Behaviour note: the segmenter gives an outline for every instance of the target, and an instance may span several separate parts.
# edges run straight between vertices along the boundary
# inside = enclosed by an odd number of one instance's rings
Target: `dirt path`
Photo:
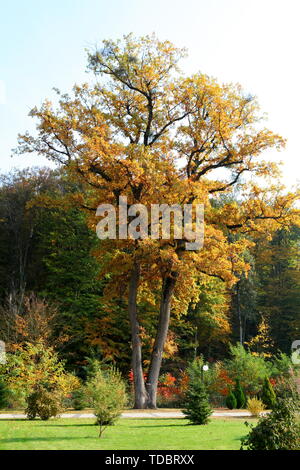
[[[176,411],[169,411],[149,410],[137,411],[132,410],[122,413],[122,418],[183,418],[184,414],[180,410]],[[217,417],[247,417],[252,415],[248,411],[242,410],[215,410],[212,416]],[[85,412],[79,413],[81,412],[68,412],[62,414],[60,418],[95,418],[94,414],[90,412],[89,413]],[[26,415],[22,413],[0,413],[0,419],[25,419]]]

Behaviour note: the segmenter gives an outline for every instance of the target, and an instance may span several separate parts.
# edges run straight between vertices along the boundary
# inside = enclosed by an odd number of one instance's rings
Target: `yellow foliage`
[[[72,202],[87,212],[89,226],[94,230],[97,224],[96,209],[100,203],[111,203],[117,210],[120,196],[126,196],[129,204],[139,203],[150,209],[151,204],[205,204],[205,240],[203,249],[193,252],[185,251],[182,242],[171,235],[168,240],[137,239],[107,240],[100,243],[95,255],[101,262],[101,276],[109,273],[105,293],[108,299],[127,296],[131,268],[137,264],[141,271],[139,300],[147,296],[155,306],[155,292],[162,287],[165,278],[176,279],[172,311],[178,315],[186,312],[190,302],[196,302],[198,295],[197,282],[204,277],[222,279],[230,288],[241,273],[247,273],[250,268],[243,255],[250,246],[248,235],[255,232],[270,237],[279,226],[299,223],[299,211],[294,206],[300,192],[286,194],[278,182],[279,166],[260,157],[264,150],[279,150],[286,144],[282,137],[261,126],[261,116],[257,100],[244,92],[240,85],[221,84],[201,72],[185,78],[178,71],[178,61],[187,53],[182,49],[178,49],[168,41],[160,41],[154,36],[147,36],[137,39],[128,34],[122,41],[104,40],[103,49],[89,53],[89,68],[100,78],[96,85],[76,85],[70,95],[58,93],[59,103],[56,109],[48,100],[30,113],[37,121],[37,136],[33,137],[27,133],[19,137],[18,153],[35,152],[65,167],[71,177],[82,185],[83,190],[72,197]],[[239,202],[229,202],[237,183],[240,187]],[[240,181],[242,175],[253,174],[252,182]],[[220,180],[218,172],[221,168],[227,176]],[[257,182],[264,179],[268,183],[260,187]],[[236,233],[240,234],[237,240],[231,235]],[[221,198],[228,196],[228,203]]]
[[[261,415],[261,413],[265,410],[265,406],[261,400],[260,401],[257,397],[247,398],[247,409],[251,414],[251,415],[256,417]]]
[[[267,358],[272,356],[270,350],[272,347],[273,343],[269,335],[269,326],[266,318],[262,317],[261,321],[258,327],[258,332],[256,336],[252,338],[249,342],[245,342],[252,354],[252,355]]]

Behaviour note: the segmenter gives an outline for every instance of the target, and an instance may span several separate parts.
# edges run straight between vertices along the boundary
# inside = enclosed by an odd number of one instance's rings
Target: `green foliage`
[[[230,328],[228,320],[228,309],[226,293],[227,292],[223,282],[218,279],[211,279],[202,283],[198,281],[199,294],[199,298],[197,302],[189,306],[187,317],[181,322],[176,319],[176,323],[175,332],[179,333],[185,341],[189,340],[189,344],[182,345],[186,348],[189,347],[192,355],[194,355],[195,348],[207,357],[218,357],[223,354],[229,341]],[[181,337],[178,342],[181,346]]]
[[[231,390],[226,399],[226,404],[227,408],[232,409],[238,408],[237,407],[237,401],[235,396],[233,392]]]
[[[274,391],[273,387],[268,378],[265,378],[264,384],[263,385],[261,397],[262,401],[264,404],[268,409],[272,409],[274,406],[276,402],[276,395]]]
[[[70,373],[66,373],[63,362],[59,360],[57,353],[51,347],[47,347],[42,343],[33,344],[27,343],[22,347],[19,348],[16,352],[7,354],[7,363],[1,366],[1,372],[10,391],[16,401],[26,400],[28,396],[35,392],[39,387],[43,387],[47,390],[54,390],[59,392],[63,397],[69,394],[80,385],[77,377]]]
[[[299,424],[296,419],[296,412],[297,408],[292,399],[278,399],[278,400],[272,412],[268,415],[259,419],[258,423],[255,427],[248,423],[246,423],[251,429],[248,435],[241,440],[242,444],[241,448],[249,450],[300,450],[300,431]]]
[[[283,377],[277,378],[275,388],[274,390],[276,395],[276,398],[285,399],[289,399],[293,400],[294,403],[300,403],[300,399],[297,387],[293,376],[288,376],[290,377]]]
[[[230,347],[231,359],[224,361],[224,366],[231,380],[235,380],[238,377],[242,386],[247,394],[254,395],[259,393],[263,384],[265,377],[270,375],[269,367],[266,361],[261,357],[252,355],[251,353],[247,352],[243,346],[239,344]]]
[[[188,375],[190,383],[191,382],[192,382],[204,379],[203,365],[204,365],[203,357],[201,356],[189,363],[189,364],[186,371]]]
[[[27,405],[26,412],[28,419],[33,420],[37,416],[44,420],[48,420],[49,418],[58,416],[62,411],[62,399],[61,394],[59,394],[57,390],[49,390],[42,386],[37,386],[35,391],[27,397]]]
[[[94,371],[93,375],[88,379],[86,387],[87,395],[90,399],[92,405],[97,419],[95,424],[99,425],[99,436],[100,438],[108,425],[113,425],[120,416],[122,411],[126,405],[127,399],[124,382],[119,371],[114,367],[110,366],[105,368],[98,368]]]
[[[235,382],[235,386],[233,392],[234,395],[236,399],[236,407],[239,409],[244,407],[246,403],[246,398],[243,390],[240,383],[240,380],[237,378]]]
[[[42,259],[42,267],[44,274],[44,282],[39,288],[44,296],[58,306],[59,313],[57,321],[56,334],[64,334],[67,339],[61,350],[69,366],[82,361],[82,357],[89,354],[91,346],[86,334],[90,323],[94,318],[95,312],[101,310],[100,296],[102,292],[103,281],[98,281],[99,265],[91,253],[97,246],[97,237],[87,226],[84,214],[78,210],[53,209],[44,211],[38,226],[38,244]]]
[[[257,249],[256,265],[259,273],[261,288],[259,302],[259,310],[270,318],[271,337],[274,342],[275,349],[283,352],[289,355],[292,341],[298,337],[300,324],[299,318],[300,298],[299,244],[300,238],[300,228],[297,226],[293,226],[288,229],[284,229],[278,230],[272,240],[267,243],[260,243]]]
[[[0,237],[0,270],[1,276],[0,297],[2,301],[13,284],[21,293],[22,281],[28,290],[46,297],[58,310],[57,322],[51,328],[51,337],[54,341],[61,337],[63,342],[56,341],[55,345],[67,368],[81,373],[84,357],[95,352],[101,357],[118,358],[118,367],[124,372],[130,368],[130,335],[126,303],[122,299],[114,302],[113,309],[103,293],[106,279],[99,280],[98,275],[102,265],[92,255],[99,243],[95,233],[87,227],[85,215],[82,211],[63,204],[62,200],[78,190],[78,183],[71,182],[63,171],[46,169],[38,170],[30,169],[1,176],[0,199],[1,232]],[[248,277],[242,276],[239,282],[239,307],[242,318],[247,319],[247,340],[250,332],[254,332],[257,320],[258,310],[270,317],[270,334],[276,346],[288,352],[292,338],[296,338],[299,329],[300,281],[297,261],[300,232],[298,227],[291,227],[291,231],[279,230],[271,242],[259,244],[252,254],[246,254],[252,268]],[[221,281],[215,279],[200,286],[199,302],[189,308],[188,321],[175,318],[171,321],[171,330],[175,332],[179,350],[177,357],[168,359],[168,366],[178,369],[178,362],[182,369],[194,353],[195,347],[209,357],[223,359],[228,338],[226,318],[226,291]],[[241,345],[231,347],[232,358],[223,363],[231,381],[238,377],[246,394],[260,396],[265,377],[276,377],[276,394],[287,394],[280,376],[289,379],[293,365],[287,354],[281,353],[270,361],[250,354]],[[27,395],[33,391],[34,379],[41,371],[37,364],[30,366],[23,376],[21,364],[24,359],[19,353],[12,355],[8,353],[10,367],[7,372],[8,384],[7,402],[9,406],[23,407]],[[156,313],[141,304],[142,320],[143,327],[153,333]],[[215,380],[215,367],[210,367],[203,377],[210,397],[222,398],[219,392],[211,392]],[[6,319],[0,311],[0,335],[3,339],[7,334]],[[232,292],[231,315],[237,318],[237,296]],[[84,402],[75,391],[74,406],[82,408]],[[238,320],[234,320],[232,335],[236,334]],[[147,354],[151,347],[150,341],[144,347]],[[7,344],[18,343],[14,338],[10,337]],[[20,305],[16,301],[11,312]],[[18,245],[21,256],[14,249]],[[33,202],[38,197],[38,205]]]
[[[291,370],[295,369],[294,368],[294,365],[291,360],[291,358],[287,355],[283,353],[280,353],[272,358],[271,369],[271,373],[272,377],[290,377]]]
[[[8,390],[6,384],[0,378],[0,409],[6,408],[8,405]]]
[[[40,210],[37,206],[29,208],[29,203],[35,197],[58,186],[57,172],[46,168],[30,168],[21,170],[16,169],[6,174],[0,176],[0,218],[1,222],[0,241],[0,274],[1,278],[0,291],[0,301],[9,294],[12,301],[18,306],[25,288],[34,290],[37,283],[43,280],[43,274],[40,269],[41,260],[37,240],[36,233],[38,214]],[[6,335],[1,334],[0,336],[7,342]]]
[[[25,287],[28,292],[34,292],[56,306],[58,313],[55,324],[51,331],[54,342],[69,369],[79,369],[83,356],[87,355],[93,347],[87,337],[86,329],[96,312],[103,311],[99,300],[102,293],[103,280],[98,280],[99,264],[92,254],[98,242],[95,232],[87,227],[85,216],[81,210],[72,208],[64,203],[65,199],[72,196],[78,185],[68,179],[62,170],[32,169],[13,172],[7,175],[0,175],[0,219],[1,223],[0,244],[0,272],[1,276],[0,295],[0,307],[5,306],[5,296],[9,293],[12,320],[16,311],[22,314],[22,301]],[[9,345],[17,342],[10,327],[9,318],[5,318],[0,312],[0,336]],[[62,337],[63,342],[55,341]]]
[[[191,424],[199,425],[203,425],[209,423],[209,417],[212,413],[211,407],[209,403],[208,393],[207,392],[206,387],[202,379],[202,367],[203,362],[198,360],[194,360],[190,365],[187,371],[189,378],[188,388],[186,394],[185,404],[185,408],[183,412]]]
[[[250,251],[245,249],[244,258],[251,268],[248,274],[243,273],[237,277],[239,277],[238,282],[233,286],[231,294],[231,305],[232,327],[232,342],[247,340],[249,326],[256,326],[258,321],[257,318],[257,304],[259,288],[259,280],[257,275],[255,259]],[[239,237],[241,236],[237,235],[235,236]],[[248,328],[246,330],[246,324]]]
[[[81,410],[87,407],[88,405],[88,401],[86,395],[85,387],[83,386],[80,387],[72,392],[71,403],[74,409],[77,410]]]

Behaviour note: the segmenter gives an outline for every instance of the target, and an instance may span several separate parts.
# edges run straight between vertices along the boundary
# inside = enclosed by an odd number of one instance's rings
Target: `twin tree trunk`
[[[134,264],[131,275],[129,286],[128,307],[131,330],[132,356],[132,366],[134,381],[134,385],[135,399],[134,408],[142,409],[147,407],[148,395],[145,386],[142,365],[142,346],[140,336],[139,326],[137,314],[137,295],[140,273],[140,268],[138,264]]]
[[[132,270],[129,287],[129,295],[128,306],[131,329],[132,353],[132,365],[134,380],[134,384],[135,400],[134,407],[138,409],[151,408],[156,408],[157,390],[158,381],[162,360],[163,351],[167,336],[170,318],[171,302],[176,282],[176,274],[165,277],[163,284],[158,325],[149,368],[146,385],[144,378],[142,364],[142,349],[137,312],[137,295],[140,272],[139,264],[135,264]]]

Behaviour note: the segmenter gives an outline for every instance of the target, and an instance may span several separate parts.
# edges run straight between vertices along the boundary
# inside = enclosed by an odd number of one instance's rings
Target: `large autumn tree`
[[[95,75],[96,85],[75,86],[72,95],[59,94],[59,102],[56,108],[48,101],[30,113],[38,121],[36,137],[28,134],[20,136],[19,152],[36,152],[66,167],[73,178],[80,179],[86,190],[73,196],[73,202],[90,213],[90,226],[95,228],[97,221],[95,214],[97,206],[102,203],[109,203],[117,207],[120,196],[127,197],[128,204],[142,204],[149,209],[152,204],[205,204],[205,243],[201,250],[185,251],[185,240],[175,239],[173,232],[167,240],[143,238],[141,229],[139,239],[122,239],[102,241],[96,254],[101,260],[103,273],[109,272],[111,281],[105,289],[109,297],[127,294],[130,324],[136,408],[156,407],[156,392],[163,351],[167,336],[172,304],[174,315],[183,315],[191,301],[197,302],[199,295],[198,285],[208,276],[217,278],[231,285],[250,268],[243,255],[249,244],[246,233],[259,229],[269,234],[276,229],[278,223],[288,223],[294,213],[290,210],[297,195],[280,193],[277,186],[260,188],[255,184],[242,183],[242,201],[218,204],[219,194],[230,193],[243,175],[251,173],[258,178],[279,176],[278,168],[274,163],[265,161],[260,156],[265,149],[280,148],[285,144],[282,138],[261,126],[259,108],[255,98],[245,94],[239,85],[224,85],[200,72],[185,78],[178,68],[178,62],[186,53],[167,41],[162,42],[153,36],[136,39],[130,35],[122,41],[105,41],[101,50],[91,51],[88,56],[88,67]],[[152,297],[158,311],[157,327],[145,383],[144,377],[141,332],[138,305],[145,297]],[[240,236],[231,236],[231,232],[238,232]]]

